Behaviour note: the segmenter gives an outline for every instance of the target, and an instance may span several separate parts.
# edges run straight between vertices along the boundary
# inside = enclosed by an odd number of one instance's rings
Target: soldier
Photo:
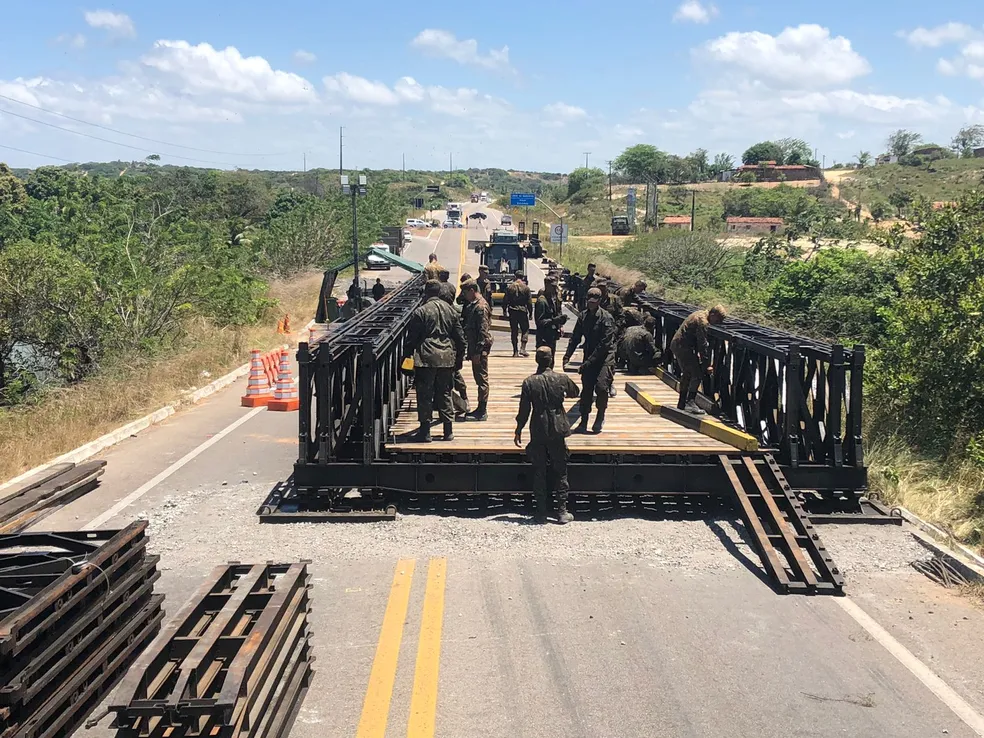
[[[563,326],[567,321],[567,317],[563,312],[563,304],[559,298],[557,280],[555,276],[548,276],[545,280],[543,293],[537,299],[534,309],[534,320],[536,328],[536,348],[546,346],[551,349],[551,362],[550,369],[554,368],[553,359],[556,349],[557,340],[563,335]]]
[[[586,299],[588,290],[592,287],[595,279],[596,265],[592,263],[587,265],[587,272],[584,277],[580,277],[580,284],[578,310],[583,311],[586,307]]]
[[[610,313],[613,319],[615,327],[615,335],[612,346],[612,351],[609,361],[614,374],[615,361],[617,349],[625,330],[623,310],[621,300],[616,296],[609,293],[610,284],[606,278],[599,278],[593,283],[602,293],[600,307]],[[609,397],[614,398],[618,394],[613,380],[608,389]]]
[[[428,263],[424,268],[423,272],[426,280],[438,280],[441,271],[445,268],[439,264],[436,253],[431,253],[428,259]]]
[[[635,325],[627,328],[619,344],[618,352],[620,364],[627,367],[629,374],[640,374],[647,373],[654,366],[658,353],[653,333],[656,323],[655,318],[646,315],[643,325]]]
[[[637,280],[633,286],[623,288],[618,292],[618,296],[621,301],[623,307],[627,308],[631,306],[635,306],[639,305],[639,295],[643,294],[647,288],[647,283],[642,280]]]
[[[569,455],[566,438],[572,433],[564,406],[564,399],[578,397],[578,387],[566,374],[553,372],[550,368],[554,358],[551,350],[547,345],[536,348],[537,372],[525,379],[522,385],[519,411],[514,441],[516,447],[522,447],[522,430],[530,420],[530,440],[525,449],[534,469],[533,488],[536,504],[536,522],[546,522],[547,510],[547,496],[552,485],[557,494],[557,520],[562,525],[573,521],[573,515],[567,511],[568,490],[567,463]]]
[[[525,275],[521,270],[517,270],[513,282],[507,287],[504,300],[504,305],[509,319],[513,352],[513,357],[521,356],[525,357],[529,355],[526,348],[528,343],[531,293],[530,289],[525,281]],[[521,344],[518,342],[521,335]]]
[[[626,329],[633,326],[639,326],[643,325],[646,317],[646,314],[638,308],[629,306],[624,308],[622,313],[623,319],[623,324]]]
[[[462,284],[462,294],[466,303],[461,314],[466,344],[466,354],[471,362],[473,374],[478,390],[478,407],[472,412],[465,416],[478,421],[487,421],[487,406],[490,390],[489,384],[488,359],[493,343],[491,324],[492,311],[485,299],[481,296],[477,282],[472,279]]]
[[[452,404],[456,420],[463,419],[470,409],[467,387],[460,368],[454,371],[452,386]],[[440,298],[454,309],[460,322],[462,313],[462,304],[455,296],[454,287],[447,281],[451,274],[446,270],[442,270],[440,282]]]
[[[708,337],[708,326],[722,323],[727,315],[723,306],[716,306],[707,311],[696,311],[686,318],[671,340],[670,348],[680,370],[679,395],[678,408],[694,415],[702,415],[706,413],[696,405],[696,398],[704,370],[710,371],[710,357]]]
[[[581,313],[568,344],[563,363],[565,370],[574,351],[584,337],[584,358],[578,371],[582,379],[582,389],[579,402],[580,420],[575,432],[585,433],[594,395],[598,411],[592,430],[599,434],[602,430],[609,398],[609,388],[613,380],[610,361],[615,331],[614,323],[610,314],[600,307],[601,291],[597,288],[591,288],[586,296],[586,310]]]
[[[466,272],[460,276],[459,281],[458,295],[455,299],[455,304],[463,307],[466,303],[463,290],[463,287],[465,283],[473,280],[470,274]]]
[[[492,287],[489,275],[489,270],[488,266],[483,264],[479,268],[480,273],[477,282],[481,296],[484,298],[490,307],[492,306]]]
[[[448,270],[442,268],[439,272],[438,279],[441,285],[441,298],[453,306],[454,305],[457,292],[453,284],[449,283],[450,273]]]
[[[374,300],[378,301],[382,299],[386,291],[385,286],[381,283],[381,279],[377,277],[375,283],[372,288],[372,293]]]
[[[436,405],[443,424],[444,440],[453,440],[453,411],[451,392],[454,371],[461,368],[465,347],[464,338],[459,318],[455,310],[440,298],[440,283],[436,280],[428,280],[424,289],[425,302],[414,310],[409,321],[404,358],[414,355],[414,370],[417,399],[419,428],[415,440],[419,442],[431,442],[430,423],[432,415],[432,408]]]

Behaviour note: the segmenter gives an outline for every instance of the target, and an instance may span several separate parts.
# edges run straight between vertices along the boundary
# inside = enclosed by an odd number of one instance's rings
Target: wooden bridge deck
[[[583,454],[628,453],[648,454],[688,454],[733,453],[736,448],[661,417],[650,415],[625,393],[625,381],[632,381],[657,401],[676,405],[676,393],[656,377],[616,373],[617,396],[610,401],[602,434],[574,434],[567,440],[571,452]],[[413,442],[410,437],[417,428],[415,392],[411,390],[393,426],[393,438],[385,445],[388,450],[404,452],[420,451],[470,453],[509,453],[517,450],[513,442],[522,381],[536,370],[533,358],[514,358],[509,354],[493,352],[490,358],[490,377],[491,391],[487,421],[456,422],[453,442],[439,441],[441,431],[439,423],[434,430],[435,441],[429,444]],[[470,368],[466,363],[463,373],[467,384],[471,406],[475,407],[477,395]],[[566,406],[573,426],[578,417],[577,400],[572,398]],[[529,439],[529,425],[523,433],[524,445]],[[572,372],[571,377],[580,386],[580,377]]]

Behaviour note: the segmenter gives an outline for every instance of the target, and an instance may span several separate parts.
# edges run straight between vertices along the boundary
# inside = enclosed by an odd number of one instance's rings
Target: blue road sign
[[[510,200],[510,207],[531,207],[535,206],[536,197],[534,193],[511,193]]]

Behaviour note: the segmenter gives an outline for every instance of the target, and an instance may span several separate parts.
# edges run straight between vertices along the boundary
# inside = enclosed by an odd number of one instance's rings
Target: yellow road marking
[[[462,233],[460,247],[460,253],[457,273],[457,277],[460,283],[460,277],[463,271],[466,255],[467,233],[467,228],[462,230]]]
[[[417,652],[416,667],[410,709],[407,738],[431,738],[435,731],[439,669],[447,562],[446,558],[430,559]]]
[[[356,738],[384,738],[398,663],[398,659],[408,607],[415,563],[414,559],[402,559],[397,564],[375,654]]]

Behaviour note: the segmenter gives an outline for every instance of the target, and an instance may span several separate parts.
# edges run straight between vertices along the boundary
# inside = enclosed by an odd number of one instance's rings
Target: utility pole
[[[609,174],[608,178],[609,182],[609,194],[610,208],[611,210],[612,196],[612,162],[610,159],[607,163],[609,167]],[[648,182],[647,184],[647,199],[648,197]],[[648,198],[647,200],[647,210],[648,208]]]
[[[339,126],[339,177],[343,176],[343,132],[344,128]]]
[[[453,153],[449,153],[449,180],[453,173]]]
[[[361,195],[367,195],[367,179],[365,175],[359,175],[357,185],[350,186],[348,177],[341,174],[340,179],[343,194],[352,196],[352,250],[354,265],[354,276],[353,285],[358,291],[354,298],[357,311],[361,309],[361,287],[359,281],[359,255],[357,213],[357,198]]]
[[[654,204],[654,226],[657,231],[659,228],[659,189],[658,182],[654,182],[653,185],[655,189]]]
[[[585,157],[585,168],[588,168],[589,157],[592,152],[583,152]]]
[[[303,155],[303,172],[306,173],[306,152],[304,152]]]
[[[406,173],[406,169],[405,152],[402,157],[402,177],[401,181],[405,181]]]
[[[696,188],[692,192],[692,200],[691,223],[691,232],[695,232],[695,219],[696,197]]]
[[[648,232],[649,222],[650,196],[650,184],[647,180],[646,187],[646,203],[644,219],[643,224],[643,232]]]

